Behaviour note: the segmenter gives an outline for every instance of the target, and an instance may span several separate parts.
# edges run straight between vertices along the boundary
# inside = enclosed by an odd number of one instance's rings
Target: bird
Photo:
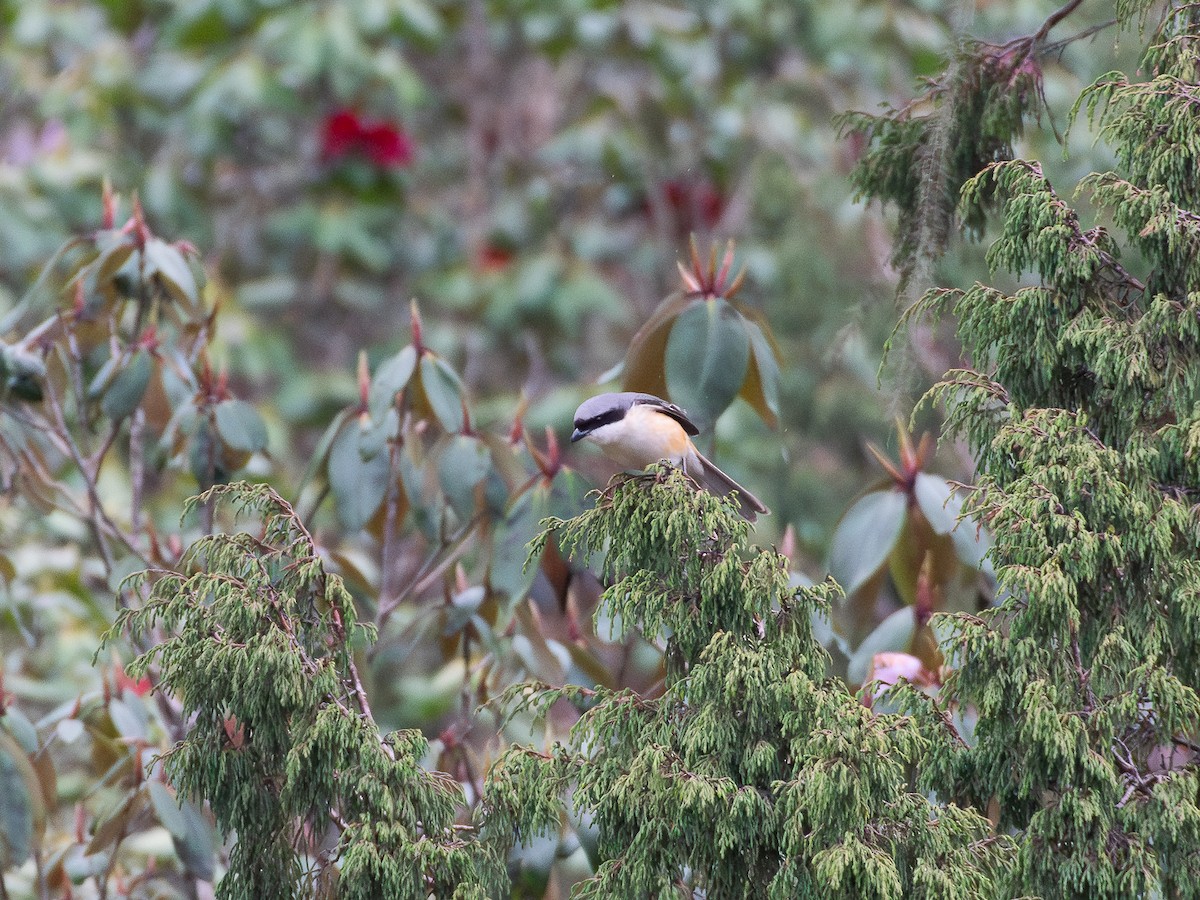
[[[700,432],[683,409],[652,394],[637,392],[609,392],[585,400],[575,411],[571,443],[586,439],[595,443],[608,458],[626,468],[643,469],[653,463],[665,460],[681,468],[703,488],[716,495],[723,497],[735,492],[741,514],[749,521],[754,522],[759,514],[767,515],[770,511],[761,501],[700,453],[690,438]]]

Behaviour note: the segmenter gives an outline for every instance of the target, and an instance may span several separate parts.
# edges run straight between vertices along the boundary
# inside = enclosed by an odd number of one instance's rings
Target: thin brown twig
[[[142,509],[145,473],[145,458],[143,444],[145,420],[144,410],[139,406],[132,414],[130,420],[129,445],[129,464],[131,487],[130,516],[130,528],[134,534],[140,534],[142,529]]]
[[[1077,630],[1071,627],[1070,641],[1072,657],[1081,689],[1084,693],[1085,699],[1084,714],[1090,714],[1095,710],[1097,705],[1096,698],[1090,684],[1090,674],[1083,664]]]
[[[399,488],[397,481],[398,474],[396,464],[399,451],[399,439],[391,442],[389,448],[389,480],[385,503],[385,516],[380,554],[380,574],[379,597],[377,602],[376,615],[390,604],[394,579],[393,572],[396,542],[399,532],[398,524]]]
[[[37,880],[38,894],[39,900],[50,900],[50,892],[45,870],[42,849],[39,847],[34,850],[33,856],[35,867],[35,875]]]
[[[1084,0],[1069,0],[1065,4],[1050,15],[1033,36],[1034,44],[1040,44],[1054,27],[1075,11],[1082,4]]]
[[[452,537],[443,540],[441,544],[410,578],[408,588],[390,600],[386,606],[382,602],[382,596],[377,616],[377,625],[381,627],[396,609],[409,599],[424,590],[432,579],[436,577],[465,550],[465,539],[482,521],[481,513],[465,523]]]
[[[1106,21],[1088,27],[1073,35],[1054,42],[1043,44],[1038,52],[1041,56],[1061,51],[1074,42],[1088,38],[1118,24],[1119,19],[1113,18]]]
[[[88,523],[105,566],[106,575],[114,571],[115,561],[101,522],[106,516],[97,488],[94,474],[78,448],[68,437],[70,433],[61,404],[53,387],[48,383],[45,398],[52,412],[59,430],[58,434],[63,436],[68,453],[79,470],[84,481],[88,497],[88,507],[85,519]]]

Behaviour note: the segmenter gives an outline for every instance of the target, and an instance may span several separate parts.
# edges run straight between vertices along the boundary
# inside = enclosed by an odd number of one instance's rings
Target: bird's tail
[[[703,488],[716,495],[723,497],[731,493],[736,492],[741,514],[750,522],[755,522],[758,514],[769,515],[769,509],[755,496],[696,450],[695,456],[699,466],[688,466],[688,472]]]

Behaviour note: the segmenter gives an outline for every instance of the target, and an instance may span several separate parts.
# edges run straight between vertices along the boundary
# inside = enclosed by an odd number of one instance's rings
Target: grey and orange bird
[[[720,497],[736,491],[741,513],[748,521],[754,521],[757,515],[770,512],[763,503],[699,452],[690,438],[700,432],[683,409],[651,394],[633,392],[603,393],[582,403],[575,412],[571,442],[588,439],[596,443],[607,457],[626,468],[642,469],[662,459],[680,467],[703,488]]]

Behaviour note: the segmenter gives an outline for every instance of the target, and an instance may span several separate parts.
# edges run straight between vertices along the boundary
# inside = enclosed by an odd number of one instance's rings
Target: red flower
[[[136,681],[127,674],[119,661],[114,666],[114,681],[118,692],[128,689],[138,696],[144,696],[153,689],[153,682],[149,676],[144,676]]]
[[[476,265],[479,270],[485,272],[492,272],[504,270],[513,260],[515,256],[514,252],[510,249],[492,242],[487,242],[479,251],[477,256]]]
[[[687,219],[694,225],[697,219],[707,228],[714,227],[724,211],[725,200],[712,183],[707,180],[697,180],[673,179],[666,182],[663,188],[663,193],[669,207],[682,218]]]
[[[363,151],[368,158],[381,168],[405,167],[412,163],[414,155],[414,148],[409,137],[401,128],[381,122],[364,127],[361,138]]]
[[[322,158],[327,161],[336,161],[352,152],[360,140],[361,124],[356,114],[348,110],[340,110],[326,118],[322,129],[321,152]]]
[[[398,168],[412,164],[415,149],[411,140],[401,127],[386,121],[363,119],[353,110],[341,109],[327,116],[323,124],[321,138],[321,156],[325,162],[335,162],[350,156],[363,156],[379,168]]]
[[[710,230],[716,226],[724,213],[727,201],[717,187],[706,178],[681,177],[664,181],[653,189],[658,195],[659,203],[645,202],[645,210],[653,217],[656,211],[656,206],[667,214],[681,234],[704,230]]]

